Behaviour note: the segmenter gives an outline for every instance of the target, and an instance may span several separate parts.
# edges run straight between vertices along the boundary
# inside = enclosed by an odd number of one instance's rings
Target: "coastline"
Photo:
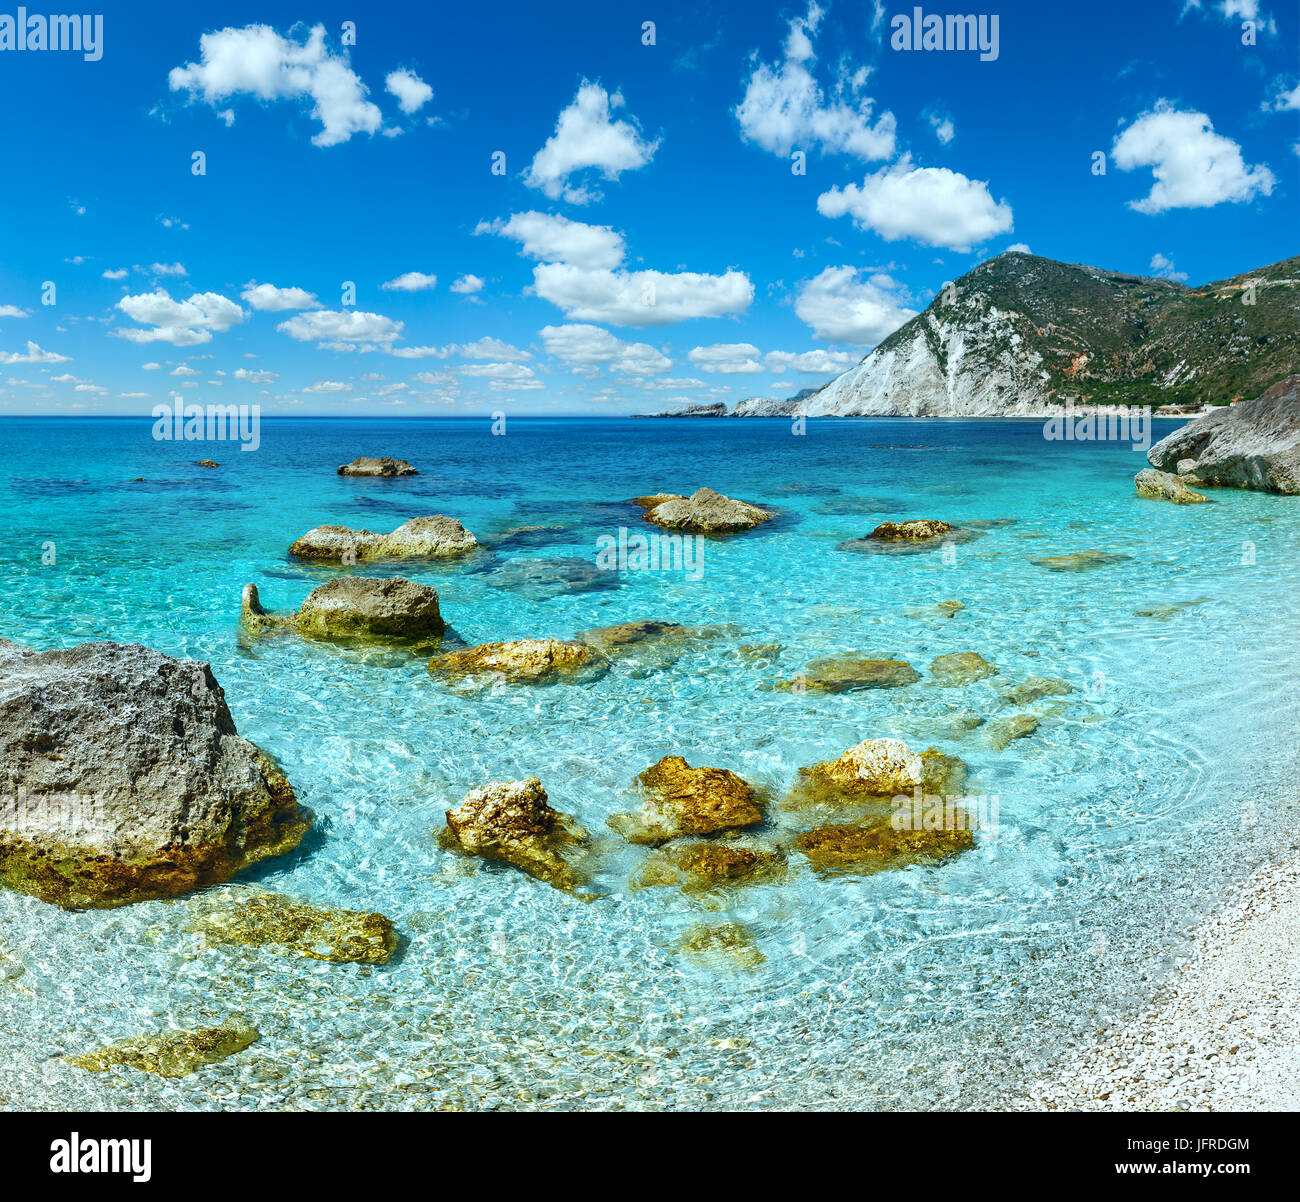
[[[1268,858],[1220,909],[1190,934],[1188,959],[1132,1023],[1099,1032],[1095,1040],[1051,1075],[1032,1084],[1019,1110],[1136,1111],[1279,1111],[1300,1109],[1300,1045],[1295,1041],[1294,1016],[1300,1005],[1300,847]]]

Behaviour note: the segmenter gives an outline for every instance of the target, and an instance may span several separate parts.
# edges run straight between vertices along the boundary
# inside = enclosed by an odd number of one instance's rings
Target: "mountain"
[[[930,306],[884,340],[862,361],[803,402],[798,409],[808,415],[973,416],[1039,414],[1072,398],[1076,403],[1115,404],[1222,403],[1260,393],[1280,379],[1300,371],[1300,255],[1235,277],[1195,288],[1165,279],[1130,275],[1008,251],[968,272],[942,291]]]

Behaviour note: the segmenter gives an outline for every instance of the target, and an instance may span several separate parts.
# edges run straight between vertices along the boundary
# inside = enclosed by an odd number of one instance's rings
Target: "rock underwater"
[[[68,908],[105,907],[180,895],[231,878],[243,868],[294,849],[311,827],[312,815],[299,805],[287,779],[270,756],[238,734],[223,693],[207,663],[175,659],[140,645],[97,642],[43,652],[0,639],[0,884]]]

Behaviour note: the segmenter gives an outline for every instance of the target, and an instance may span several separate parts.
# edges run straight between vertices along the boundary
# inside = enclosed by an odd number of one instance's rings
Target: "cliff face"
[[[1256,395],[1279,379],[1300,370],[1300,257],[1196,289],[1168,280],[1125,275],[1009,251],[964,275],[854,367],[805,400],[798,410],[809,415],[982,416],[1038,414],[1069,399],[1094,404],[1206,403]]]

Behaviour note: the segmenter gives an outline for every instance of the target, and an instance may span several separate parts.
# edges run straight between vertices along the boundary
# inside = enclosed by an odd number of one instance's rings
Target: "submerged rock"
[[[679,496],[637,499],[639,503],[653,499],[659,503],[647,507],[645,516],[648,521],[663,528],[691,533],[712,534],[736,532],[751,529],[770,520],[774,515],[770,512],[746,502],[727,497],[708,488],[700,488],[688,498]]]
[[[1223,407],[1199,417],[1154,445],[1148,452],[1148,461],[1154,468],[1193,475],[1204,484],[1300,495],[1300,375],[1293,375],[1275,384],[1254,400]]]
[[[399,477],[419,475],[418,471],[405,460],[388,457],[359,457],[346,464],[338,466],[337,474],[343,476],[386,477]]]
[[[1029,713],[1019,713],[989,722],[984,729],[984,736],[990,747],[996,750],[1004,750],[1012,741],[1032,734],[1039,726],[1039,717]]]
[[[941,687],[957,687],[996,674],[998,667],[975,652],[959,652],[938,656],[930,665],[933,683]]]
[[[483,576],[491,587],[513,592],[528,599],[543,601],[562,596],[576,595],[620,588],[622,582],[617,571],[601,569],[595,564],[578,557],[511,559],[505,562],[476,569],[474,574]]]
[[[1125,554],[1113,553],[1094,550],[1085,550],[1066,555],[1038,558],[1030,561],[1033,565],[1054,571],[1086,571],[1129,560],[1131,557]]]
[[[168,1078],[184,1077],[207,1065],[219,1062],[239,1053],[258,1040],[259,1034],[255,1027],[241,1021],[230,1021],[220,1026],[189,1031],[168,1031],[126,1039],[97,1050],[66,1059],[69,1064],[92,1072],[102,1072],[118,1065]]]
[[[1073,690],[1072,686],[1060,678],[1050,677],[1029,677],[1025,682],[999,693],[1003,703],[1013,705],[1026,705],[1047,696],[1062,696],[1070,694]]]
[[[574,848],[588,841],[588,833],[574,822],[572,817],[552,809],[538,777],[512,782],[492,782],[469,792],[459,807],[446,813],[446,826],[438,838],[443,846],[485,858],[505,862],[564,891],[575,891],[584,881],[575,863]]]
[[[630,884],[632,890],[660,886],[678,886],[687,892],[703,891],[721,886],[747,885],[771,880],[785,874],[785,855],[779,848],[739,840],[696,839],[670,842],[653,853],[634,875]]]
[[[708,967],[750,970],[764,962],[766,958],[746,929],[737,923],[698,925],[687,930],[678,941],[677,948],[681,954]]]
[[[330,525],[316,527],[294,542],[288,551],[292,557],[311,560],[369,560],[385,558],[450,558],[468,553],[477,546],[477,540],[457,519],[435,515],[411,519],[390,533],[378,533],[363,529],[357,530],[342,526]]]
[[[824,825],[797,835],[794,844],[816,870],[830,874],[868,875],[880,871],[913,865],[937,863],[973,846],[973,836],[969,828],[925,830],[897,829],[888,818],[878,817],[850,823]]]
[[[435,589],[400,577],[374,578],[348,576],[332,579],[313,590],[303,602],[298,613],[272,614],[262,608],[256,586],[250,583],[243,589],[241,617],[245,625],[254,630],[288,629],[306,636],[328,639],[353,638],[396,638],[417,640],[441,637],[445,630]]]
[[[1164,500],[1179,504],[1191,504],[1208,502],[1208,498],[1192,490],[1178,475],[1148,468],[1140,471],[1134,477],[1135,488],[1138,495],[1145,498]]]
[[[197,466],[208,468],[217,468],[220,466],[218,462],[210,459],[206,459],[197,461]]]
[[[174,659],[142,646],[97,642],[43,653],[0,639],[0,884],[66,907],[104,907],[173,896],[228,879],[247,866],[294,849],[311,826],[312,814],[299,806],[289,782],[269,754],[239,736],[222,692],[207,663]]]
[[[321,908],[272,892],[254,892],[243,895],[218,894],[215,898],[202,898],[197,905],[198,914],[191,928],[201,934],[207,942],[219,945],[269,947],[320,961],[377,965],[389,962],[399,942],[392,921],[380,913]]]
[[[755,825],[763,821],[763,803],[752,786],[730,770],[708,767],[692,768],[682,756],[666,756],[637,777],[645,798],[641,813],[611,815],[607,824],[630,842],[641,844],[661,843],[685,835],[698,836]]]
[[[427,669],[433,674],[449,679],[487,677],[507,683],[539,685],[562,681],[583,682],[597,678],[609,669],[609,659],[593,646],[545,638],[484,644],[436,656],[430,659]]]
[[[791,692],[838,693],[864,689],[905,687],[919,680],[920,676],[912,666],[904,661],[891,659],[876,659],[853,655],[844,655],[817,659],[809,663],[804,670],[790,680],[778,682],[777,688]]]

